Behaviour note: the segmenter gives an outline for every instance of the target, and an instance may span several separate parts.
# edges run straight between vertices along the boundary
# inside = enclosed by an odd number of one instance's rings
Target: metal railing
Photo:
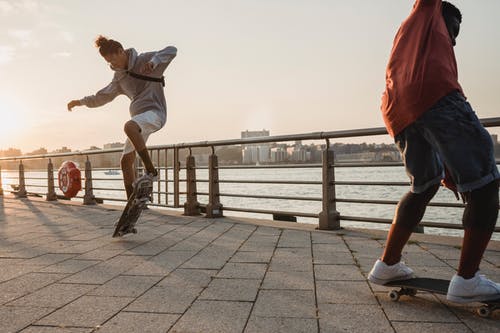
[[[387,135],[385,128],[369,128],[353,130],[324,132],[215,141],[205,141],[148,147],[153,161],[160,172],[154,187],[151,206],[184,209],[184,215],[197,215],[203,213],[208,217],[220,217],[226,211],[256,214],[271,214],[278,219],[293,220],[297,218],[316,219],[320,229],[339,229],[341,221],[350,221],[380,224],[390,224],[393,220],[387,216],[360,215],[353,213],[363,209],[338,210],[338,205],[353,205],[357,207],[372,205],[378,207],[396,205],[399,199],[376,198],[366,198],[367,193],[373,192],[372,188],[408,188],[408,182],[388,179],[336,180],[336,173],[343,169],[378,168],[398,168],[403,169],[401,162],[345,163],[334,162],[334,152],[329,141],[338,139]],[[116,171],[122,148],[111,149],[0,158],[0,162],[4,175],[0,171],[0,196],[6,190],[1,187],[10,184],[18,198],[30,195],[45,196],[47,200],[64,199],[63,195],[54,184],[57,174],[52,165],[60,165],[63,160],[70,157],[81,165],[85,165],[84,196],[76,196],[86,204],[94,204],[106,201],[126,202],[121,177],[106,176],[107,171]],[[322,163],[293,165],[218,165],[217,149],[225,146],[279,143],[298,141],[313,141],[324,140],[324,148],[322,152]],[[267,179],[245,178],[248,174],[261,175],[271,170],[290,171],[296,169],[305,174],[307,170],[314,170],[316,179]],[[210,148],[207,166],[197,167],[193,149]],[[345,197],[336,194],[339,189],[363,187],[365,198]],[[275,193],[249,193],[246,188],[267,185],[287,187]],[[430,221],[422,221],[421,226],[449,229],[462,229],[461,224]],[[463,208],[464,204],[448,202],[431,202],[429,207],[452,208]],[[313,193],[322,194],[315,196],[292,194],[301,186],[318,188]],[[487,127],[500,127],[500,118],[487,118],[480,121]],[[91,162],[102,163],[103,159],[112,164],[110,168],[92,169]],[[315,204],[313,210],[305,211],[293,207],[305,207],[305,203]],[[232,192],[231,186],[243,185],[240,193]],[[257,207],[252,207],[250,202],[266,200]],[[40,163],[46,163],[47,167],[41,171]],[[197,179],[197,175],[204,173],[205,178]],[[140,164],[137,160],[137,171],[141,172]],[[198,202],[199,197],[205,198],[203,203]],[[281,202],[280,206],[268,202]],[[204,188],[198,192],[199,185]],[[498,226],[495,231],[500,231]]]

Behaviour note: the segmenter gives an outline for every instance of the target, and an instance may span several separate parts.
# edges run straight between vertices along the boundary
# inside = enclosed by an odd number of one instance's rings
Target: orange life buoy
[[[81,173],[75,163],[71,161],[65,161],[61,166],[58,172],[59,187],[64,194],[65,197],[70,198],[75,197],[77,193],[81,190],[82,186],[81,185]]]

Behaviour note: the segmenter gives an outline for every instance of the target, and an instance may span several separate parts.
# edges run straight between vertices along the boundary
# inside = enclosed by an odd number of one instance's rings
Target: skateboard
[[[448,280],[429,278],[413,278],[406,280],[392,281],[383,285],[387,287],[395,287],[400,288],[389,291],[388,295],[392,301],[398,301],[401,295],[415,296],[419,290],[443,295],[446,295],[450,281]],[[479,301],[476,303],[483,303],[477,310],[478,315],[485,318],[489,317],[493,312],[499,308],[500,304],[500,298],[487,301]]]
[[[135,226],[140,216],[143,209],[145,209],[147,201],[150,201],[152,190],[152,182],[138,182],[138,187],[136,187],[128,200],[126,205],[118,221],[115,225],[116,226],[112,237],[121,237],[129,233],[137,233]]]

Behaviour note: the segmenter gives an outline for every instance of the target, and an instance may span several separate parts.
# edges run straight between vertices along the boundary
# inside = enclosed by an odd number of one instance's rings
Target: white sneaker
[[[383,285],[391,281],[401,280],[405,280],[410,279],[415,277],[413,270],[404,264],[404,262],[400,262],[390,266],[385,263],[379,259],[375,263],[373,267],[368,276],[369,281],[375,284]]]
[[[145,174],[138,178],[134,181],[133,186],[135,188],[139,188],[144,185],[141,184],[146,183],[150,186],[152,186],[153,182],[157,181],[158,179],[158,174],[156,175],[154,175],[150,173],[145,173]]]
[[[464,303],[500,299],[500,284],[487,279],[484,275],[480,275],[477,271],[475,275],[472,279],[465,279],[455,274],[452,279],[451,279],[446,298],[450,301],[460,303]]]

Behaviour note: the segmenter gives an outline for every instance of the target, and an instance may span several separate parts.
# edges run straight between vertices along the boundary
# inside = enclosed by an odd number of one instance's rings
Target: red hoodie
[[[452,42],[441,12],[442,0],[417,0],[410,15],[402,24],[396,35],[386,73],[386,88],[382,98],[381,110],[385,124],[390,135],[394,136],[417,119],[440,99],[456,89],[463,94],[462,89],[458,81],[458,71]]]

